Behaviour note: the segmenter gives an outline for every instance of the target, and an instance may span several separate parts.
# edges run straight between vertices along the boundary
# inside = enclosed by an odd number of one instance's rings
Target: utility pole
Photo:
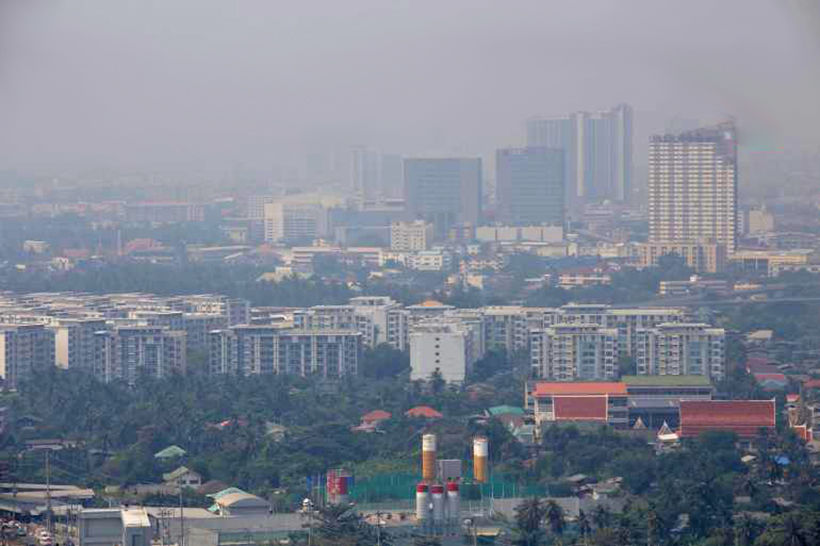
[[[381,512],[377,511],[376,514],[377,519],[376,523],[377,539],[377,546],[381,546],[381,538],[380,534],[381,524]]]
[[[50,487],[50,449],[47,448],[45,452],[46,485],[46,517],[47,529],[50,534],[53,533],[52,516],[51,490]]]
[[[182,483],[181,478],[178,480],[179,490],[179,497],[180,519],[180,546],[185,546],[185,527],[184,518],[183,495]]]

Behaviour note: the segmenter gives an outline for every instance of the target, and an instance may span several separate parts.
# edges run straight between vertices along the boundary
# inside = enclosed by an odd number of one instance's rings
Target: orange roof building
[[[739,438],[746,440],[755,438],[761,429],[773,430],[776,425],[776,414],[775,399],[770,400],[720,400],[704,401],[684,400],[680,401],[680,429],[679,434],[681,438],[689,438],[696,437],[705,431],[718,430],[734,432]]]
[[[626,428],[628,424],[628,408],[627,385],[622,382],[536,382],[532,387],[530,393],[536,424],[540,426],[549,422],[588,422],[607,423],[616,428]]]
[[[623,382],[538,382],[534,384],[533,396],[576,395],[580,396],[593,395],[627,395],[627,385]]]
[[[405,416],[411,418],[439,419],[443,417],[443,414],[432,408],[428,406],[417,406],[410,409],[405,412]]]
[[[376,423],[382,421],[388,420],[392,418],[392,414],[389,412],[383,410],[377,409],[364,414],[361,418],[362,423]]]

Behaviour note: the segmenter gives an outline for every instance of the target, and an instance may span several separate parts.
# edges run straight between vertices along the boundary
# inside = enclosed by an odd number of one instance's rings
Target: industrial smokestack
[[[444,487],[440,484],[435,484],[431,486],[433,514],[433,521],[436,523],[442,523],[444,519],[445,509]]]
[[[488,480],[488,439],[485,437],[475,437],[473,443],[474,469],[474,481],[478,483],[486,483]]]
[[[437,440],[435,434],[425,434],[422,438],[422,479],[429,482],[433,481],[436,476],[436,468]]]
[[[428,486],[424,483],[418,483],[416,490],[416,517],[418,522],[423,523],[428,522],[430,515],[430,499],[428,491]]]
[[[459,485],[457,482],[451,481],[446,484],[447,496],[447,519],[453,523],[457,523],[460,519],[460,498]]]

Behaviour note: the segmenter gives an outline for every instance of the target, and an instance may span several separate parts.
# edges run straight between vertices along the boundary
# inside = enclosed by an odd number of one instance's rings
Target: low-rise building
[[[120,508],[94,509],[82,509],[79,514],[79,546],[110,546],[117,544],[132,546],[151,546],[154,532],[145,508],[139,507],[124,507]]]
[[[673,428],[677,428],[679,424],[679,408],[681,400],[712,400],[714,388],[708,378],[703,376],[622,376],[621,381],[626,384],[629,401],[629,427],[634,427],[639,419],[644,426],[652,430],[660,429],[664,423]]]
[[[408,256],[406,262],[407,267],[414,270],[423,271],[445,271],[450,269],[452,264],[452,257],[450,253],[442,250],[429,250],[415,253]]]
[[[776,426],[776,404],[774,399],[770,400],[684,400],[680,402],[680,422],[679,437],[684,438],[694,438],[707,431],[725,431],[735,433],[741,441],[750,441],[757,437],[763,429],[773,433]]]
[[[642,243],[638,247],[639,266],[643,268],[658,266],[662,257],[669,255],[677,255],[685,261],[686,265],[699,273],[720,273],[725,269],[727,261],[727,252],[726,245],[717,243],[697,242],[670,242],[656,242]]]
[[[415,221],[406,221],[392,222],[390,230],[390,247],[392,251],[399,252],[415,252],[427,250],[433,239],[433,225],[422,220]]]
[[[628,427],[628,396],[626,384],[619,382],[547,382],[537,381],[528,385],[528,390],[525,394],[527,405],[532,409],[537,430],[546,424],[553,422],[586,422],[606,424],[622,429]]]
[[[197,489],[202,486],[202,477],[199,473],[184,466],[181,466],[171,472],[163,474],[163,481],[169,486]]]
[[[815,250],[809,249],[777,250],[758,250],[740,249],[731,256],[731,262],[735,268],[745,272],[758,273],[772,277],[783,271],[796,270],[801,267],[820,263],[820,258]]]

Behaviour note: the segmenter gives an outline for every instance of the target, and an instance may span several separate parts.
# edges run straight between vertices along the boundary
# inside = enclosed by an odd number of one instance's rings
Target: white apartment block
[[[605,380],[618,378],[618,331],[613,328],[606,328],[590,324],[557,324],[552,327],[531,332],[530,339],[530,351],[533,377],[563,381],[590,380]]]
[[[444,271],[450,269],[452,262],[452,257],[449,252],[434,250],[422,251],[409,255],[406,260],[407,267],[414,270],[423,271]]]
[[[637,352],[636,357],[638,374],[649,375],[700,375],[718,381],[724,378],[726,361],[725,348],[725,331],[720,328],[714,328],[706,324],[679,323],[675,324],[661,324],[653,328],[638,330],[637,335]]]
[[[311,241],[324,235],[327,230],[327,211],[321,204],[313,203],[298,203],[277,202],[264,205],[264,241],[277,243],[284,241]]]
[[[653,136],[650,141],[648,161],[649,242],[706,242],[724,244],[729,255],[735,251],[738,231],[737,184],[737,149],[735,128],[730,122],[713,127],[697,129],[677,135]]]
[[[286,374],[307,377],[335,378],[357,374],[362,345],[360,332],[352,330],[308,330],[259,326],[239,326],[224,330],[212,332],[210,336],[209,364],[211,374],[237,374],[241,375]]]
[[[471,372],[477,357],[476,345],[481,342],[477,339],[480,335],[474,326],[457,320],[446,321],[430,321],[413,327],[410,336],[411,380],[428,380],[437,369],[447,383],[462,383]]]
[[[110,330],[96,333],[94,372],[97,377],[105,382],[123,381],[132,386],[136,384],[141,377],[162,378],[177,374],[185,374],[187,365],[186,335],[184,331],[173,331],[154,326],[117,326]]]
[[[408,350],[410,313],[399,303],[386,296],[363,296],[349,299],[349,303],[353,308],[358,321],[365,319],[368,325],[366,329],[368,333],[372,332],[372,339],[365,339],[365,344],[372,346],[386,343],[398,350]]]
[[[361,333],[364,346],[371,347],[386,343],[399,350],[407,350],[408,346],[409,323],[410,313],[399,304],[388,297],[372,296],[351,298],[348,305],[321,305],[293,311],[293,326],[298,329],[313,330],[354,330]]]
[[[414,252],[427,250],[433,239],[433,225],[422,220],[417,220],[412,222],[406,221],[395,222],[391,224],[390,239],[390,247],[392,251],[399,252]]]
[[[618,348],[621,356],[634,356],[636,349],[636,334],[640,329],[651,328],[664,323],[679,323],[687,320],[687,313],[682,308],[613,308],[609,305],[597,304],[568,304],[560,308],[545,311],[545,325],[556,324],[591,324],[600,326],[604,328],[615,328],[618,333]]]
[[[542,329],[543,323],[544,309],[518,306],[489,306],[481,309],[481,315],[484,338],[487,350],[505,350],[508,355],[520,350],[527,350],[529,343],[529,331],[536,329]]]
[[[20,383],[31,378],[33,372],[46,369],[54,364],[54,333],[42,324],[0,324],[0,375],[6,389],[15,389],[19,387]]]
[[[54,363],[57,367],[65,369],[77,369],[92,372],[95,354],[96,342],[96,333],[108,329],[107,321],[101,319],[58,319],[49,327],[54,334],[54,349],[55,359]]]

